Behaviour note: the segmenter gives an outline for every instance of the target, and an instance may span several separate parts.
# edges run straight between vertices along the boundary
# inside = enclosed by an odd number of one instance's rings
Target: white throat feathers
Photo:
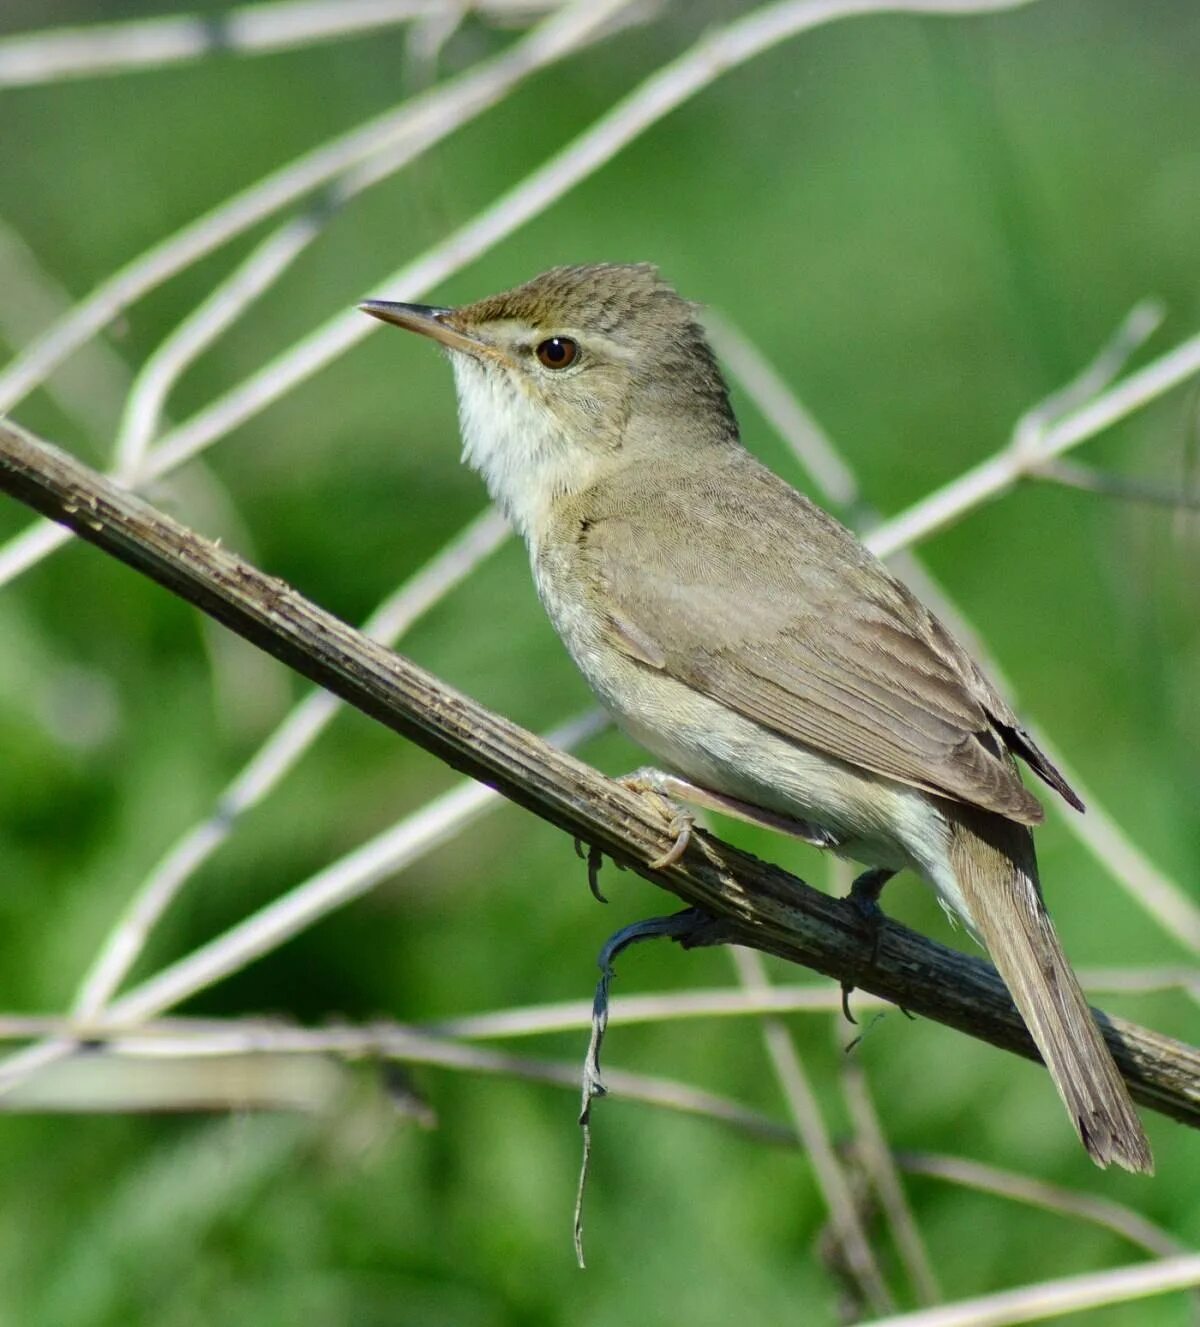
[[[532,549],[554,503],[566,494],[587,486],[594,477],[594,463],[587,453],[568,444],[552,411],[521,383],[518,377],[465,353],[452,351],[450,355],[456,383],[464,461],[482,477],[490,495]]]

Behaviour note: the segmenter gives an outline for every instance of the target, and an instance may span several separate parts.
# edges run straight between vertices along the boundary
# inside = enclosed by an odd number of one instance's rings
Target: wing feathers
[[[633,659],[667,673],[776,733],[858,767],[1031,824],[1044,818],[1040,803],[1021,784],[1011,752],[1024,756],[1034,771],[1076,807],[1080,802],[964,650],[932,615],[847,530],[742,452],[728,484],[685,472],[666,490],[592,491],[577,551],[579,570],[611,614],[604,627],[612,644]]]

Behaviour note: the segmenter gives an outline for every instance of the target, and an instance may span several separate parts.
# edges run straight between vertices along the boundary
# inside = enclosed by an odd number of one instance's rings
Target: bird
[[[886,880],[902,869],[915,871],[985,947],[1033,1038],[1084,1148],[1097,1165],[1153,1173],[1151,1149],[1121,1076],[1068,961],[1044,902],[1031,829],[1045,818],[1042,804],[1022,783],[1016,759],[1078,811],[1083,803],[974,660],[930,610],[841,523],[759,461],[743,444],[724,379],[693,302],[681,297],[652,264],[597,263],[553,268],[512,289],[454,308],[369,299],[358,307],[378,319],[433,339],[448,355],[456,386],[463,455],[526,544],[538,596],[571,658],[615,721],[665,768],[661,785],[692,801],[795,833],[866,866],[852,893],[872,908]]]

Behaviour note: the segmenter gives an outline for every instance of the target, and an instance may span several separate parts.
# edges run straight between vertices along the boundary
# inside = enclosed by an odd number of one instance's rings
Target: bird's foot
[[[678,781],[661,771],[647,767],[636,771],[617,780],[621,785],[651,801],[667,823],[667,831],[674,838],[671,848],[648,863],[652,870],[663,870],[677,863],[686,852],[691,840],[696,818],[675,800],[673,784]]]
[[[883,889],[896,872],[888,868],[874,868],[861,873],[853,882],[847,898],[859,913],[864,925],[873,935],[872,964],[877,960],[879,936],[885,917],[879,902]]]
[[[887,868],[874,868],[861,873],[853,882],[846,901],[856,910],[870,945],[869,966],[873,967],[877,964],[883,928],[886,918],[879,902],[883,889],[896,872]],[[853,983],[844,980],[841,984],[843,1013],[848,1022],[857,1023],[849,1009],[849,998],[854,989]]]

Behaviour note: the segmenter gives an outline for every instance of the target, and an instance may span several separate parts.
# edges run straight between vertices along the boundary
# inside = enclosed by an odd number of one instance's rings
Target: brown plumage
[[[1150,1171],[1150,1152],[1126,1089],[1093,1020],[1043,905],[1029,828],[1043,819],[1042,807],[1020,781],[1016,756],[1079,810],[1082,804],[975,663],[931,613],[846,529],[743,450],[723,379],[690,305],[646,265],[557,268],[513,290],[452,311],[372,302],[366,311],[442,342],[455,370],[466,455],[529,544],[539,594],[556,629],[593,689],[632,736],[696,786],[813,826],[845,855],[888,870],[910,867],[921,873],[985,943],[1045,1061],[1083,1143],[1096,1163]],[[540,356],[548,338],[556,338],[554,356]]]
[[[1006,984],[1054,1080],[1074,1126],[1090,1156],[1102,1167],[1115,1162],[1130,1170],[1153,1173],[1151,1151],[1123,1081],[1070,966],[1042,900],[1031,833],[1025,827],[970,806],[949,803],[944,809],[951,828],[950,856],[981,940]]]
[[[935,794],[949,831],[949,859],[966,905],[964,916],[987,949],[1034,1038],[1084,1146],[1098,1164],[1152,1171],[1150,1150],[1122,1079],[1105,1045],[1042,901],[1029,825],[1043,820],[1042,806],[1020,783],[1013,755],[1022,754],[1040,776],[1081,810],[1081,803],[990,682],[939,622],[839,524],[741,451],[728,453],[726,469],[680,472],[653,490],[620,480],[594,485],[562,509],[564,521],[576,519],[576,572],[607,605],[615,647],[779,735],[852,765]],[[646,504],[653,504],[657,521],[646,521]]]
[[[1009,754],[1008,734],[1020,731],[1016,715],[939,622],[841,525],[740,449],[726,452],[716,468],[682,468],[653,490],[623,475],[594,485],[576,501],[589,512],[587,532],[579,540],[578,575],[605,598],[614,623],[655,642],[671,675],[772,731],[862,768],[931,792],[947,794],[1033,825],[1044,819],[1041,805],[1022,785]],[[1024,742],[1040,773],[1080,805],[1057,771],[1026,735]]]

